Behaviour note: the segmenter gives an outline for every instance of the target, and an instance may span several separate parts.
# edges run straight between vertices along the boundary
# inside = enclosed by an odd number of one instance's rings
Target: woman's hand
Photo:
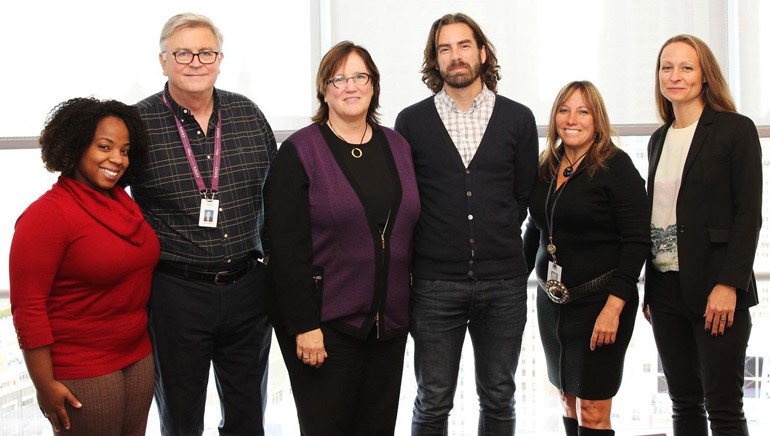
[[[734,287],[721,284],[717,284],[712,290],[707,300],[706,308],[704,313],[705,323],[704,327],[706,331],[710,331],[712,335],[723,335],[726,328],[732,327],[734,319],[734,315],[737,299],[736,288]]]
[[[29,373],[37,392],[37,399],[41,412],[52,424],[56,432],[70,429],[70,422],[64,403],[69,403],[72,407],[79,408],[83,406],[66,386],[54,378],[50,349],[50,345],[46,346],[21,350]]]
[[[619,317],[625,304],[624,300],[610,293],[606,303],[596,320],[590,342],[590,348],[593,352],[597,347],[613,344],[616,340],[616,336],[619,323]]]
[[[62,428],[66,430],[70,430],[70,421],[66,410],[65,403],[69,403],[72,407],[79,408],[83,406],[66,386],[57,380],[53,380],[43,386],[36,386],[38,404],[43,414],[52,424],[55,432],[61,432]]]
[[[320,328],[296,335],[296,352],[297,358],[301,360],[304,364],[317,368],[321,366],[326,358],[328,357],[324,347],[323,334]]]

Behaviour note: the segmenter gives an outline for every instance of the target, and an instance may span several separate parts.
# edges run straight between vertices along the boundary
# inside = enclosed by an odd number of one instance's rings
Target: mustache
[[[458,59],[457,60],[453,60],[448,67],[448,69],[451,69],[459,67],[463,67],[471,69],[470,68],[470,64],[467,63],[462,60]]]

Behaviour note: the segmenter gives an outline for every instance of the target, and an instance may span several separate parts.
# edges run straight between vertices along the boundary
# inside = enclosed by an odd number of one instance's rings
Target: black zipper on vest
[[[381,247],[381,254],[383,270],[383,274],[387,277],[386,259],[386,244],[385,235],[388,229],[389,221],[393,210],[389,210],[386,219],[386,221],[380,233]],[[375,315],[376,338],[380,340],[380,315],[379,308]]]

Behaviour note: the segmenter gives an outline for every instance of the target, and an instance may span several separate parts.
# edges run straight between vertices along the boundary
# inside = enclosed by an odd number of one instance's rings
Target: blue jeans
[[[474,349],[476,388],[480,404],[478,435],[513,435],[515,430],[514,376],[518,361],[527,312],[526,276],[512,279],[480,281],[462,280],[455,281],[415,279],[412,292],[410,327],[415,347],[414,364],[418,390],[414,405],[412,424],[412,436],[446,435],[448,416],[453,406],[462,349],[467,329]]]

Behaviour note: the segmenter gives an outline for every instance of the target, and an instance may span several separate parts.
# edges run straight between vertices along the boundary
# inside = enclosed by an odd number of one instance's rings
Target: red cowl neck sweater
[[[29,349],[50,345],[55,379],[79,379],[99,376],[113,372],[139,360],[152,352],[147,330],[147,304],[151,288],[152,272],[159,258],[159,242],[151,227],[145,222],[137,205],[121,187],[112,188],[110,200],[89,187],[66,176],[61,176],[52,188],[27,208],[17,221],[10,253],[10,295],[13,316],[21,349]]]

